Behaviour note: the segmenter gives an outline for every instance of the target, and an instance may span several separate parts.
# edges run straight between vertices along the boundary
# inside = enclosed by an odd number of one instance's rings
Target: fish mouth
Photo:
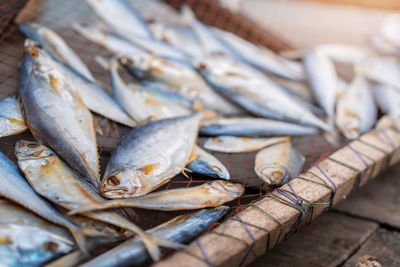
[[[261,169],[260,172],[263,181],[270,187],[275,187],[279,186],[283,184],[290,178],[288,173],[289,173],[285,167],[280,165],[272,165]]]
[[[128,198],[133,196],[133,192],[129,192],[131,191],[129,189],[125,187],[117,188],[113,188],[107,189],[103,187],[101,187],[100,190],[100,194],[105,197],[108,198],[112,199],[119,198]]]

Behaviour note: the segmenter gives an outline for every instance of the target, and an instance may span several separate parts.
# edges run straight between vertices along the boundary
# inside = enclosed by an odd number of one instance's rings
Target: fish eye
[[[58,244],[54,242],[49,241],[49,242],[44,243],[43,245],[43,249],[46,251],[56,252],[58,248]]]
[[[198,66],[198,69],[203,70],[207,70],[207,68],[205,64],[200,63]]]
[[[34,49],[30,49],[29,51],[29,55],[34,58],[37,58],[38,56],[38,52]]]
[[[283,175],[283,173],[279,171],[275,171],[271,173],[272,177],[276,179],[280,179]]]
[[[114,176],[109,176],[111,177],[107,178],[107,184],[113,186],[118,186],[120,183],[119,179],[117,178],[119,177],[117,177],[113,175]]]
[[[35,148],[36,146],[36,144],[34,143],[29,143],[26,145],[30,148]]]
[[[135,65],[133,61],[130,59],[126,59],[124,63],[130,65],[130,66],[134,66]]]

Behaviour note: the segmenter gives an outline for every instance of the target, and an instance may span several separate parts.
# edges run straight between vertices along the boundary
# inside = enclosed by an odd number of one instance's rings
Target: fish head
[[[271,165],[261,168],[258,172],[263,181],[271,188],[277,187],[285,183],[290,179],[290,175],[288,171],[284,166],[278,165]]]
[[[130,197],[139,196],[144,186],[142,182],[143,177],[144,173],[142,171],[132,168],[124,166],[119,166],[110,172],[106,172],[102,183],[100,187],[100,191],[101,195],[107,198],[113,199],[118,198],[126,198]]]
[[[352,140],[355,139],[361,134],[360,129],[360,122],[358,119],[354,118],[346,121],[341,127],[342,132],[344,136],[348,139]]]
[[[54,62],[51,58],[41,47],[38,43],[30,39],[26,39],[24,45],[24,58],[23,62],[30,72],[43,73],[49,73],[54,72]]]
[[[122,57],[119,59],[121,63],[132,75],[138,79],[143,79],[146,77],[150,70],[150,65],[152,57],[151,55],[143,53],[138,53],[138,54],[126,56]]]
[[[226,196],[229,200],[233,200],[239,197],[243,194],[245,190],[242,184],[235,184],[228,181],[216,180],[206,184],[209,191],[210,190],[216,191],[220,194],[222,194]]]
[[[16,143],[15,148],[15,154],[19,162],[32,161],[37,161],[42,165],[46,165],[48,164],[50,160],[56,156],[50,149],[43,145],[38,143],[24,140],[21,140]]]

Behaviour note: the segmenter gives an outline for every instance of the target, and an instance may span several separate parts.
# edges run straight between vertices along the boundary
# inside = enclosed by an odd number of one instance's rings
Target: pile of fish
[[[398,56],[400,20],[391,20],[382,38],[374,38],[374,44],[391,48],[389,57],[379,56],[366,49],[338,44],[323,45],[301,54],[302,61],[289,59],[252,44],[231,33],[209,27],[198,21],[188,6],[182,6],[180,13],[159,1],[150,1],[151,12],[138,4],[139,14],[134,7],[123,0],[87,0],[87,4],[102,23],[89,25],[79,24],[71,25],[77,34],[110,52],[111,58],[96,57],[97,62],[109,72],[112,90],[110,95],[100,87],[94,76],[80,58],[55,31],[34,23],[19,24],[19,29],[26,37],[20,70],[18,94],[0,101],[0,137],[22,133],[29,129],[37,142],[19,140],[15,145],[16,164],[0,153],[0,195],[5,199],[0,201],[0,265],[39,266],[65,255],[53,263],[73,265],[84,262],[82,266],[121,266],[139,264],[160,258],[160,247],[179,249],[226,214],[228,207],[223,205],[240,197],[245,190],[243,185],[230,182],[230,173],[220,160],[205,150],[226,153],[240,153],[257,151],[253,169],[259,178],[254,184],[269,190],[281,186],[302,171],[305,158],[292,144],[291,136],[324,135],[330,141],[337,143],[339,138],[355,139],[373,127],[377,118],[377,104],[387,116],[379,126],[400,129],[400,64],[392,56]],[[104,174],[100,176],[97,134],[102,133],[91,112],[132,129],[112,153]],[[177,217],[145,232],[132,221],[133,210],[129,208],[165,211],[196,210]],[[197,186],[154,191],[181,173],[186,176],[188,172],[217,179]],[[87,262],[89,255],[100,246],[114,243],[119,245]],[[353,73],[350,80],[339,76],[337,62],[351,66]],[[133,76],[129,83],[120,75],[121,66]],[[199,135],[209,137],[204,143],[205,151],[196,143]]]

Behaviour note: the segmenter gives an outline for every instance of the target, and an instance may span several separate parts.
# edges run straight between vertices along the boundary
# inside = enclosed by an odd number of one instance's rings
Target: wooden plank
[[[397,0],[382,0],[378,1],[374,0],[313,0],[313,1],[329,3],[330,4],[336,4],[347,5],[358,6],[377,9],[387,9],[392,11],[395,10],[400,10],[400,2]]]
[[[252,265],[256,267],[269,266],[291,267],[292,266],[302,267],[315,266],[336,266],[344,262],[379,226],[377,223],[330,212],[310,224],[306,226],[288,240],[282,243],[275,249],[256,260]]]
[[[345,201],[335,207],[336,210],[390,225],[397,228],[400,228],[400,209],[399,211],[400,197],[398,191],[400,187],[400,165],[397,165],[386,173],[378,180],[373,181],[360,191],[353,194]]]
[[[398,232],[390,231],[380,228],[364,243],[361,247],[344,265],[344,267],[352,267],[356,266],[357,262],[361,259],[371,256],[376,259],[383,266],[400,266],[400,233]]]
[[[183,251],[179,251],[163,261],[156,264],[156,266],[208,266],[207,260],[217,266],[238,266],[243,260],[247,264],[263,254],[281,239],[291,230],[302,212],[297,209],[270,198],[264,198],[254,203],[258,208],[251,206],[239,213],[239,217],[230,217],[212,231],[204,234],[191,244]],[[337,189],[333,202],[335,204],[350,194],[362,174],[356,170],[368,172],[362,185],[375,176],[386,166],[389,155],[391,155],[391,165],[400,160],[399,148],[400,140],[400,133],[390,130],[384,134],[380,132],[370,132],[361,137],[363,146],[358,140],[350,143],[353,148],[357,147],[358,153],[369,156],[371,163],[376,161],[376,166],[374,171],[367,167],[351,149],[345,147],[332,154],[329,159],[325,159],[319,163],[319,168],[325,172],[335,184]],[[311,203],[328,203],[331,196],[331,190],[323,186],[298,178],[291,180],[292,187],[300,197],[307,200]],[[303,224],[310,219],[314,219],[324,210],[324,206],[320,205],[313,208],[308,208],[305,217],[302,221]],[[315,182],[320,181],[308,172],[301,175]],[[321,173],[317,167],[312,167],[310,171],[322,177]],[[261,211],[266,211],[277,220],[272,219]],[[286,185],[281,188],[290,191],[290,187]],[[350,169],[343,164],[351,165]],[[327,178],[322,178],[328,183]],[[281,227],[276,220],[280,221]],[[391,143],[396,144],[394,148]]]
[[[321,3],[310,1],[287,0],[283,1],[279,0],[247,0],[241,2],[241,13],[251,18],[259,24],[265,27],[287,41],[296,49],[308,49],[317,45],[327,43],[341,43],[368,46],[367,41],[369,36],[379,33],[381,23],[385,16],[391,13],[390,11],[369,9],[355,6],[334,5],[326,3]],[[378,3],[383,1],[371,0]]]

